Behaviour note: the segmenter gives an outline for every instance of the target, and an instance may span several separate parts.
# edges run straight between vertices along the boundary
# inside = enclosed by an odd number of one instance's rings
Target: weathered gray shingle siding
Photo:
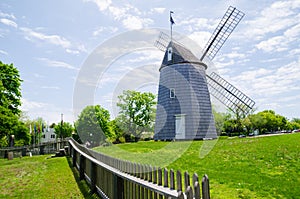
[[[156,116],[155,133],[154,139],[161,140],[175,139],[175,114],[185,114],[185,139],[217,138],[214,120],[211,108],[210,96],[208,91],[205,73],[206,66],[195,57],[192,53],[181,46],[173,43],[173,59],[171,64],[167,59],[167,55],[165,55],[160,72],[160,79],[158,97],[158,103]],[[175,98],[170,98],[170,89],[175,87]]]

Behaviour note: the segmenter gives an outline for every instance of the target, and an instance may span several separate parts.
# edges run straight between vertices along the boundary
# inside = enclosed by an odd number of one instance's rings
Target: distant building
[[[45,128],[43,133],[42,131],[41,142],[41,143],[50,142],[56,141],[56,134],[54,132],[54,128]]]

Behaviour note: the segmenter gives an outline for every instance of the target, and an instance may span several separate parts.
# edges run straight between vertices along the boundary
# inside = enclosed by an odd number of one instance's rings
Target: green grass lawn
[[[195,171],[200,176],[204,174],[208,175],[210,179],[211,194],[212,198],[284,198],[293,199],[300,198],[300,133],[268,137],[246,138],[220,139],[216,141],[204,141],[160,142],[151,141],[147,142],[129,143],[104,147],[94,149],[115,157],[141,163],[157,166],[171,168],[175,170],[187,171],[192,175]]]
[[[31,157],[15,158],[12,160],[0,159],[0,198],[26,198],[30,199],[35,198],[39,199],[46,198],[95,198],[97,197],[89,195],[87,184],[83,181],[78,182],[78,173],[70,168],[68,160],[66,157],[54,158],[47,159],[48,156],[37,156]]]

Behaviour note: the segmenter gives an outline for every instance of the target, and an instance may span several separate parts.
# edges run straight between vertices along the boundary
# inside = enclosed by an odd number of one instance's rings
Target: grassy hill
[[[77,182],[76,173],[73,174],[66,157],[47,159],[49,156],[38,156],[18,158],[12,160],[0,159],[0,198],[19,198],[30,199],[37,198],[35,199],[49,198],[98,198],[89,194],[89,189],[84,181]]]
[[[156,142],[152,141],[148,142],[129,143],[94,149],[115,157],[141,163],[187,171],[191,174],[195,172],[200,175],[207,174],[210,179],[211,194],[212,198],[287,198],[291,199],[300,197],[300,134],[285,134],[287,135],[273,136],[269,137],[221,139],[213,141],[193,141],[171,142]]]

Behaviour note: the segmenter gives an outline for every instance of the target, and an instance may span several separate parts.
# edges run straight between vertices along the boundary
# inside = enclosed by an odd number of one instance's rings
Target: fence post
[[[204,175],[202,179],[202,198],[205,199],[210,199],[210,195],[209,184],[209,180],[207,175]]]
[[[84,179],[85,167],[85,157],[84,156],[80,154],[80,164],[79,162],[80,168],[79,172],[80,174],[80,180],[83,180]]]
[[[184,195],[182,191],[178,191],[178,199],[184,199]]]
[[[153,173],[153,169],[151,165],[149,167],[149,172],[148,176],[149,174],[148,178],[149,177],[148,181],[150,182],[154,182],[152,180]]]
[[[188,186],[186,189],[186,193],[185,191],[187,198],[188,199],[193,199],[193,191],[191,187],[192,186]]]
[[[97,165],[93,162],[91,162],[91,177],[90,175],[91,181],[91,193],[95,193],[96,192],[96,188],[97,172]]]
[[[158,171],[158,185],[160,185],[161,187],[162,183],[162,170],[159,166]]]
[[[194,184],[194,190],[195,194],[194,192],[195,198],[196,199],[200,199],[200,186],[198,181],[197,180]]]
[[[184,181],[185,185],[185,189],[186,191],[189,185],[190,187],[190,178],[188,173],[187,170],[184,174]]]
[[[173,190],[175,189],[175,184],[174,173],[173,169],[170,169],[170,189]]]
[[[199,179],[197,173],[194,173],[192,178],[193,182],[192,180],[194,186],[195,182],[199,182]]]
[[[70,142],[68,142],[68,151],[69,149],[68,155],[71,156],[72,150],[72,146]]]
[[[124,197],[124,179],[123,179],[116,175],[112,176],[114,177],[114,198],[119,199],[123,199]]]
[[[178,169],[176,175],[177,187],[177,191],[182,191],[182,180],[181,173]]]
[[[164,187],[169,187],[168,178],[168,171],[165,167],[164,169]]]
[[[76,151],[73,147],[72,149],[72,155],[73,153],[72,161],[73,167],[76,167]]]

